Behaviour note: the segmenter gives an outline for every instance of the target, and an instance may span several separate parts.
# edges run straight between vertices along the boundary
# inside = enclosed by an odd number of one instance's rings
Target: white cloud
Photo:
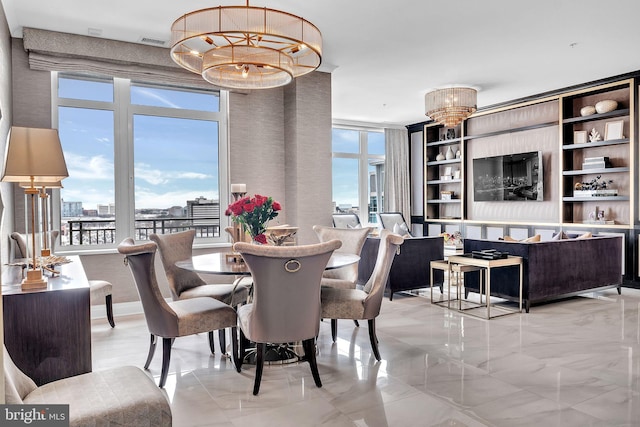
[[[149,164],[143,163],[136,163],[134,172],[136,179],[143,180],[152,185],[168,184],[171,180],[182,179],[199,179],[197,180],[213,179],[212,175],[195,172],[183,171],[165,171],[158,169],[152,169]]]
[[[106,180],[113,180],[114,172],[114,168],[113,163],[101,155],[90,157],[80,155],[67,151],[65,154],[65,159],[70,177],[81,179]]]

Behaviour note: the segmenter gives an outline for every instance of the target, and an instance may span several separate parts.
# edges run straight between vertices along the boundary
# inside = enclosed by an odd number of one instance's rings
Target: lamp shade
[[[53,129],[12,127],[9,134],[2,176],[2,182],[20,182],[33,181],[34,185],[40,186],[44,183],[52,183],[60,181],[68,176],[68,172],[57,130]]]
[[[49,189],[59,189],[64,188],[61,181],[57,181],[53,182],[38,182],[35,184],[37,187]],[[31,186],[31,182],[20,182],[19,185],[22,188],[30,188]]]

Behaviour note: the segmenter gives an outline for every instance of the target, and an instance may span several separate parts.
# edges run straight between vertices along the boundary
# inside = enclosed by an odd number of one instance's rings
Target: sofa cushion
[[[586,232],[576,237],[576,239],[585,239],[592,238],[593,236],[591,232]]]
[[[569,237],[564,231],[560,231],[559,233],[554,234],[551,240],[555,241],[556,240],[564,240],[569,239]]]
[[[541,238],[542,237],[538,234],[535,235],[530,237],[526,239],[523,239],[522,242],[540,242]]]

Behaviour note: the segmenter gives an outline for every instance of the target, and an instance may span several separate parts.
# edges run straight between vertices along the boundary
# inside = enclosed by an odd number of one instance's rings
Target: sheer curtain
[[[406,129],[399,129],[385,128],[385,169],[384,192],[384,211],[389,212],[393,212],[397,211],[402,213],[408,226],[411,227],[410,206],[410,185],[409,162],[409,148],[408,133]]]

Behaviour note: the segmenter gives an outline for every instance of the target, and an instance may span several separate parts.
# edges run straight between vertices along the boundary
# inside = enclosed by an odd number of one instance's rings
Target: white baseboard
[[[142,305],[140,301],[129,302],[117,303],[113,304],[113,309],[114,319],[117,325],[117,317],[121,316],[141,314],[143,313]],[[97,304],[91,306],[91,319],[106,319],[106,304]]]

